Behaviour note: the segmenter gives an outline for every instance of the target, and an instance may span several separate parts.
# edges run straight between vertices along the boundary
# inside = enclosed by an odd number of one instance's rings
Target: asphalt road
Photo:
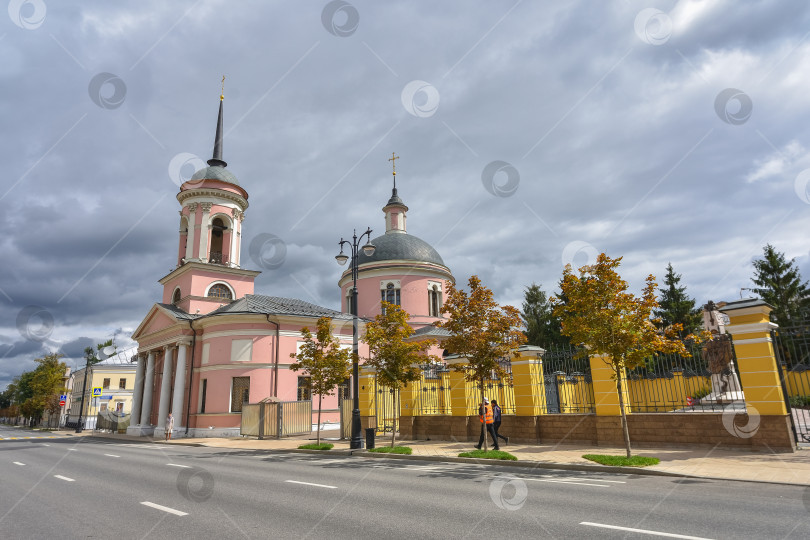
[[[810,488],[762,484],[465,464],[171,446],[100,439],[65,437],[9,440],[6,436],[44,436],[0,425],[0,538],[111,538],[117,540],[133,538],[538,538],[810,538]]]

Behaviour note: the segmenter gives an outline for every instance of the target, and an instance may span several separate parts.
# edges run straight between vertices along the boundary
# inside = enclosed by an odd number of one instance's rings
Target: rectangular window
[[[207,379],[203,379],[201,382],[200,406],[199,409],[201,414],[205,413],[206,398],[207,386]]]
[[[122,402],[117,402],[116,405],[116,412],[120,413],[118,414],[123,414],[124,410],[124,403]]]
[[[297,401],[304,401],[312,399],[311,390],[311,381],[309,377],[298,376],[297,397]]]
[[[242,412],[242,405],[249,402],[250,381],[250,377],[233,377],[232,382],[231,412]]]
[[[105,402],[100,404],[100,409],[98,410],[102,411],[102,412],[107,410],[107,403]]]
[[[119,389],[126,389],[126,378],[120,378],[119,381]]]
[[[202,356],[201,363],[204,364],[208,364],[209,360],[210,348],[210,343],[204,343],[202,349]]]
[[[250,362],[251,360],[253,339],[232,339],[231,356],[231,362]]]
[[[103,386],[102,384],[103,389],[109,389],[110,385],[110,378],[104,378],[103,381]]]

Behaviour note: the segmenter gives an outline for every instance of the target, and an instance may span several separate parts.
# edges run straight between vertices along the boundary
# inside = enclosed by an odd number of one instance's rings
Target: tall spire
[[[222,77],[222,90],[219,107],[214,147],[213,152],[213,157],[207,161],[209,166],[215,166],[226,167],[227,163],[222,158],[223,134],[223,112],[224,90],[224,86],[225,76]]]
[[[393,204],[403,204],[401,199],[398,196],[396,185],[396,177],[395,160],[401,157],[396,155],[393,151],[392,153],[392,157],[387,160],[392,162],[393,187],[391,199],[387,203],[388,205]]]

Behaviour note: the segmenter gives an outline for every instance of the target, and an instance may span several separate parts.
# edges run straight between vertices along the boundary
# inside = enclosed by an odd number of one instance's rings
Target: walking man
[[[493,417],[493,427],[495,434],[496,442],[498,438],[505,440],[504,441],[507,446],[510,438],[505,436],[500,435],[499,430],[501,423],[501,409],[497,402],[494,398],[491,403],[492,403]]]
[[[498,441],[494,428],[493,409],[489,402],[488,398],[484,397],[482,405],[479,408],[479,419],[482,424],[482,429],[478,444],[476,448],[480,450],[483,444],[487,431],[493,439],[493,446],[494,450],[499,450]]]
[[[165,431],[165,439],[166,441],[170,440],[172,435],[174,424],[174,420],[173,416],[170,412],[166,420]]]

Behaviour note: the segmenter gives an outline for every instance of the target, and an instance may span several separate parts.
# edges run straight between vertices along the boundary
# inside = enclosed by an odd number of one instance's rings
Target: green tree
[[[664,281],[664,288],[658,289],[661,294],[659,303],[661,307],[653,311],[655,317],[661,320],[659,328],[667,328],[675,324],[681,324],[680,337],[698,332],[703,324],[702,310],[695,307],[695,300],[686,295],[686,286],[679,286],[682,276],[675,273],[671,263],[669,263]]]
[[[363,341],[369,345],[369,355],[364,364],[375,368],[378,382],[394,391],[394,405],[395,415],[400,409],[400,391],[407,383],[421,380],[421,370],[418,365],[432,360],[439,361],[438,357],[428,355],[427,350],[436,342],[431,340],[407,341],[414,332],[413,328],[408,324],[409,314],[398,305],[382,301],[382,312],[366,325],[366,332]],[[395,447],[396,429],[392,429],[391,447]]]
[[[350,376],[351,354],[349,350],[341,348],[339,339],[332,335],[331,319],[327,317],[320,317],[316,323],[316,334],[314,338],[308,327],[301,328],[303,342],[297,355],[291,352],[290,357],[298,361],[289,366],[292,371],[304,371],[310,378],[312,391],[318,394],[318,411],[317,444],[320,444],[321,404],[323,396],[331,395],[337,386]]]
[[[473,274],[468,281],[469,293],[448,284],[448,295],[442,311],[448,314],[449,319],[438,324],[452,334],[442,344],[449,353],[459,355],[466,358],[467,364],[454,364],[452,369],[464,372],[466,380],[476,382],[480,392],[481,404],[483,404],[485,381],[493,376],[502,377],[507,374],[499,362],[501,358],[511,355],[518,355],[517,348],[526,342],[526,337],[521,329],[523,325],[519,309],[512,306],[499,306],[495,301],[491,290],[483,286],[479,278]],[[487,437],[484,436],[484,450],[487,451]],[[482,431],[485,435],[485,426],[482,422]]]
[[[631,457],[631,448],[621,381],[624,370],[634,368],[643,364],[646,358],[655,352],[669,352],[690,356],[681,341],[672,339],[672,333],[681,330],[677,323],[668,328],[669,335],[664,334],[655,327],[660,321],[651,318],[652,311],[659,307],[655,294],[656,283],[653,274],[648,277],[640,299],[627,292],[628,285],[615,270],[621,264],[621,257],[612,259],[602,252],[595,264],[581,267],[577,276],[569,265],[565,267],[561,288],[567,302],[563,303],[555,299],[555,313],[562,319],[562,332],[570,337],[573,343],[584,345],[590,354],[600,356],[612,369],[618,395],[627,457]]]
[[[59,360],[63,355],[51,354],[36,360],[38,366],[32,371],[23,373],[19,378],[15,400],[19,405],[22,413],[35,421],[41,420],[44,412],[53,406],[53,397],[64,390],[64,376],[67,366]]]
[[[787,261],[784,253],[778,252],[770,243],[764,247],[764,257],[753,261],[755,273],[752,279],[757,288],[751,289],[775,309],[771,312],[771,319],[781,326],[785,327],[797,324],[810,309],[810,288],[807,281],[802,282],[799,270],[795,265],[795,259]]]
[[[524,293],[524,301],[522,305],[522,318],[526,328],[525,333],[528,344],[544,347],[568,344],[568,340],[561,332],[561,324],[559,318],[554,315],[553,306],[545,293],[538,284],[533,283],[531,286],[527,287]]]

